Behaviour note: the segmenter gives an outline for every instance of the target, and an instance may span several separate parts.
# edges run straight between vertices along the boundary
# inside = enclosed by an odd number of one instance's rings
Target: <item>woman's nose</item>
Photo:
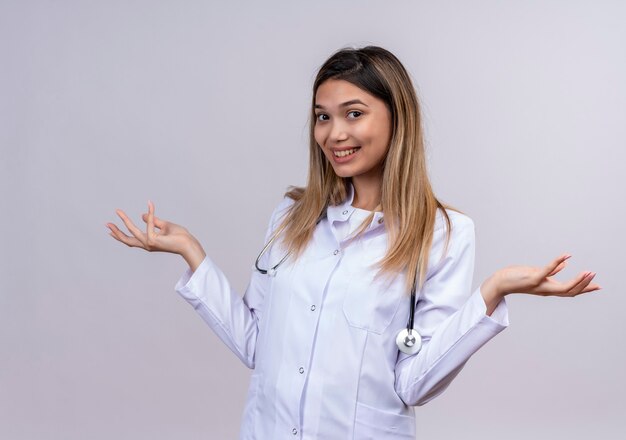
[[[347,128],[344,123],[338,122],[333,122],[329,136],[332,142],[339,142],[348,139]]]

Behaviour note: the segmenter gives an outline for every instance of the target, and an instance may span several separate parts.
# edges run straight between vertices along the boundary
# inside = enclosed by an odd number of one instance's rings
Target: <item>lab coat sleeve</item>
[[[242,361],[248,368],[254,368],[255,362],[255,350],[258,331],[258,325],[264,300],[269,286],[268,276],[257,271],[252,263],[252,274],[243,298],[234,290],[225,275],[213,261],[208,254],[193,273],[190,267],[186,269],[175,285],[175,290],[189,303],[216,334]],[[293,201],[285,197],[276,208],[272,214],[265,236],[266,243],[278,225],[281,215]],[[268,252],[266,252],[259,262],[259,267],[268,268]]]
[[[508,326],[508,312],[506,302],[502,299],[490,317],[486,315],[486,306],[479,287],[471,294],[475,252],[475,233],[473,221],[467,216],[456,213],[451,218],[453,225],[448,251],[443,259],[435,265],[424,284],[416,307],[415,318],[415,327],[422,337],[423,346],[417,354],[411,355],[400,353],[395,370],[395,389],[400,398],[408,405],[423,405],[443,392],[461,370],[473,353]],[[441,251],[446,234],[441,234],[432,249]]]

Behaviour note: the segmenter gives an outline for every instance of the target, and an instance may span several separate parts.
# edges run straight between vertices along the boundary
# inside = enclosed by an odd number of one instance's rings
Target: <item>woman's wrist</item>
[[[507,293],[502,290],[498,277],[498,273],[497,272],[493,274],[483,282],[480,288],[480,291],[487,308],[486,314],[489,316],[491,315],[497,306]]]
[[[204,259],[206,255],[201,245],[194,237],[190,237],[189,241],[187,245],[181,254],[183,258],[187,263],[192,271],[194,272]]]

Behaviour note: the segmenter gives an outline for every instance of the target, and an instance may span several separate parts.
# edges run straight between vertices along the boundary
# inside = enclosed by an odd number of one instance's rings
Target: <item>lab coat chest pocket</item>
[[[375,260],[368,258],[368,252],[361,253],[362,257],[358,259],[358,263],[350,267],[350,280],[343,306],[343,311],[347,321],[351,326],[369,331],[381,335],[391,323],[403,298],[409,298],[403,293],[404,281],[404,275],[389,277],[384,274],[375,279],[377,267],[369,267]]]

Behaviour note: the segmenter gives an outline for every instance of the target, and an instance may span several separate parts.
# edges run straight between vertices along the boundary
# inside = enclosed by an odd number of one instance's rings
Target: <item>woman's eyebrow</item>
[[[365,103],[358,99],[354,99],[342,103],[338,106],[340,107],[344,107],[356,104],[360,104],[366,107],[369,107]],[[323,105],[315,104],[314,108],[324,109]]]

